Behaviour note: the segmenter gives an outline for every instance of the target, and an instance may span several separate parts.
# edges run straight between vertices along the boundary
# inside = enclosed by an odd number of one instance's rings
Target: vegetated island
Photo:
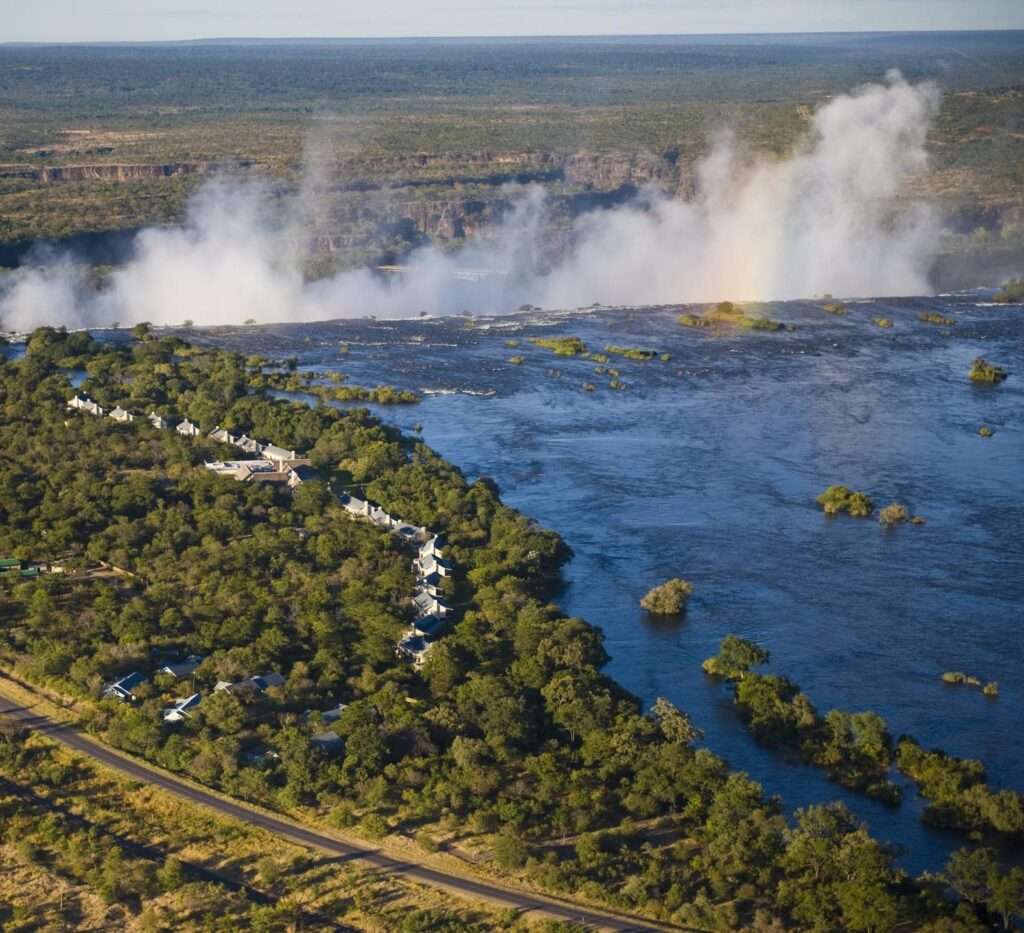
[[[766,745],[796,750],[804,760],[822,767],[830,778],[850,788],[895,805],[901,801],[900,789],[887,779],[892,764],[918,785],[919,793],[930,801],[921,818],[930,825],[967,832],[976,840],[986,833],[1024,841],[1024,795],[1010,789],[994,790],[986,784],[985,769],[981,762],[957,758],[940,751],[924,751],[913,738],[902,735],[894,745],[885,720],[873,712],[849,713],[833,709],[822,719],[796,684],[784,677],[754,673],[751,668],[768,662],[770,653],[759,645],[731,634],[723,638],[718,655],[703,662],[705,673],[732,681],[735,702],[755,738]]]
[[[909,511],[905,505],[901,503],[895,502],[884,507],[879,511],[878,520],[883,526],[890,527],[911,521],[911,517]]]
[[[253,356],[246,360],[251,371],[249,385],[256,390],[270,389],[275,391],[309,395],[327,402],[370,402],[383,405],[414,404],[421,400],[418,393],[389,386],[366,387],[342,384],[349,378],[344,373],[336,372],[297,371],[297,359],[291,358],[277,365],[270,364],[261,357]],[[143,325],[134,329],[141,334],[149,334],[148,330],[140,330]]]
[[[734,688],[733,698],[753,736],[762,744],[790,749],[799,753],[803,760],[823,767],[831,779],[842,785],[893,805],[900,803],[902,791],[886,777],[894,759],[891,737],[882,718],[871,712],[852,713],[832,709],[825,717],[819,716],[811,702],[792,681],[780,676],[755,673],[750,668],[769,662],[769,652],[754,643],[729,634],[722,640],[718,655],[703,662],[704,673],[732,681]]]
[[[838,484],[830,486],[815,499],[826,514],[833,515],[846,513],[853,517],[867,517],[872,514],[874,507],[871,499],[866,493],[850,490],[847,486]]]
[[[549,350],[560,356],[573,357],[587,353],[587,346],[580,337],[570,336],[568,337],[553,337],[549,338],[533,337],[528,338],[530,343]]]
[[[673,578],[649,590],[640,602],[641,607],[652,614],[669,616],[678,615],[684,610],[695,587],[691,582],[678,578]]]
[[[843,302],[833,301],[822,304],[822,310],[835,316],[844,316],[848,315],[849,311],[847,307]]]
[[[992,697],[998,696],[999,690],[998,682],[992,681],[982,684],[982,680],[978,677],[957,671],[947,671],[942,674],[941,678],[944,683],[952,685],[958,685],[979,687],[984,695]]]
[[[1008,377],[1007,371],[999,366],[989,362],[981,357],[973,359],[969,373],[970,380],[978,383],[997,384],[1005,381]]]
[[[739,306],[730,301],[721,301],[712,309],[701,314],[683,313],[677,317],[677,322],[683,326],[699,328],[732,328],[769,331],[781,331],[786,325],[768,318],[750,316]]]
[[[671,355],[660,351],[650,349],[626,347],[614,345],[609,345],[605,347],[605,354],[620,356],[635,361],[644,362],[659,359],[663,362],[667,362],[671,360]],[[607,362],[607,355],[605,357],[595,360],[599,362]]]
[[[938,878],[911,879],[840,802],[807,807],[790,820],[758,784],[694,742],[699,732],[684,712],[661,700],[648,710],[600,670],[607,660],[599,630],[562,614],[549,600],[569,551],[561,540],[502,504],[492,483],[466,478],[422,443],[385,426],[364,409],[314,408],[253,387],[263,376],[263,364],[226,351],[196,349],[173,336],[110,344],[44,327],[29,338],[23,359],[0,359],[0,446],[10,463],[0,477],[0,553],[18,565],[0,579],[0,662],[24,679],[75,699],[90,730],[123,750],[236,796],[375,838],[402,831],[429,849],[457,841],[491,858],[494,868],[543,888],[691,927],[858,929],[953,920],[955,909]],[[48,739],[0,735],[0,769],[16,782],[22,754]],[[267,469],[230,460],[251,444],[272,461]],[[143,910],[150,900],[113,892],[128,912]],[[85,372],[74,398],[70,375]]]
[[[1024,302],[1024,278],[1012,278],[993,296],[993,300],[1000,303],[1017,303]]]
[[[933,312],[922,312],[917,316],[921,322],[944,326],[953,326],[957,322],[951,317],[945,316],[940,313],[932,311]]]

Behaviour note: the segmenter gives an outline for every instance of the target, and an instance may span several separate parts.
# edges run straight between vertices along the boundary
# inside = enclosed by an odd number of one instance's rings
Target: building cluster
[[[102,697],[129,703],[134,702],[136,690],[147,681],[139,671],[134,671],[103,687]],[[201,701],[201,694],[196,691],[187,696],[174,699],[172,706],[161,711],[164,722],[177,723],[189,718]],[[186,658],[167,664],[155,672],[159,675],[166,675],[177,681],[189,680],[204,660],[203,656],[191,655]]]
[[[438,637],[446,631],[450,623],[451,608],[442,600],[443,580],[452,575],[452,566],[444,559],[442,539],[425,528],[406,523],[392,516],[383,509],[357,497],[343,494],[340,501],[349,514],[367,519],[379,527],[392,531],[404,541],[417,548],[417,555],[412,564],[417,580],[412,596],[412,601],[416,615],[413,623],[397,644],[396,649],[399,656],[410,658],[417,669],[421,667]]]
[[[285,485],[292,490],[314,476],[310,461],[296,452],[271,443],[263,444],[244,434],[237,436],[218,426],[206,436],[216,441],[236,447],[254,458],[204,463],[205,468],[219,475],[228,476],[242,482],[263,482]],[[101,417],[108,417],[120,423],[131,423],[141,418],[119,406],[108,412],[93,400],[76,395],[66,403],[69,409]],[[186,418],[175,425],[152,410],[145,418],[157,430],[175,430],[180,436],[197,437],[202,433],[197,425]]]
[[[351,516],[362,518],[393,533],[417,551],[412,565],[417,580],[411,599],[415,612],[414,621],[396,645],[396,654],[411,660],[416,669],[421,668],[432,647],[449,626],[452,609],[443,599],[445,580],[453,575],[452,565],[444,558],[444,543],[439,535],[396,518],[379,506],[350,495],[339,498],[343,507]],[[236,447],[253,458],[204,463],[205,468],[218,475],[230,477],[242,482],[265,482],[282,483],[292,490],[312,475],[310,461],[291,450],[272,444],[263,444],[245,435],[236,436],[219,426],[207,435],[215,441]],[[219,681],[214,688],[214,693],[225,691],[251,700],[273,687],[284,685],[285,679],[279,672],[250,676],[238,682]],[[90,399],[76,396],[67,402],[67,408],[100,417],[106,416],[122,423],[133,423],[138,417],[119,406],[109,412]],[[136,689],[147,681],[141,673],[133,672],[104,687],[102,696],[134,703]],[[161,714],[165,722],[178,723],[191,718],[203,698],[200,692],[175,699]],[[166,665],[156,672],[180,680],[190,679],[204,659],[196,654]],[[311,742],[326,752],[336,752],[342,740],[332,730],[313,735]],[[181,436],[196,437],[201,433],[197,425],[186,419],[172,427]],[[173,424],[153,411],[145,418],[157,430],[170,430]],[[346,706],[339,704],[336,708],[318,713],[325,726],[338,719]]]
[[[249,677],[237,682],[218,681],[213,692],[227,692],[245,699],[254,699],[272,687],[280,687],[286,683],[284,676],[276,671]],[[105,686],[102,693],[103,697],[129,703],[135,702],[137,689],[146,682],[145,675],[134,671]],[[164,722],[175,723],[189,719],[201,702],[202,693],[195,691],[188,695],[174,699],[172,705],[161,712]],[[191,655],[183,659],[166,664],[155,672],[157,676],[164,675],[178,681],[189,681],[206,658],[198,655]]]
[[[0,580],[18,578],[35,578],[41,574],[52,573],[59,574],[64,572],[63,566],[40,562],[24,560],[17,558],[0,558]]]

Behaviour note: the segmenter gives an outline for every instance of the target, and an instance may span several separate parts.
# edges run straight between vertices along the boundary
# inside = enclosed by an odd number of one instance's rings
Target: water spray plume
[[[85,270],[68,257],[50,256],[9,276],[0,304],[0,314],[7,328],[23,330],[42,324],[88,326],[145,321],[157,324],[305,321],[370,315],[389,317],[455,313],[467,307],[479,313],[508,312],[527,302],[551,308],[601,303],[636,305],[737,298],[762,301],[820,294],[893,296],[925,293],[939,235],[939,220],[929,208],[899,202],[907,180],[927,166],[926,135],[941,96],[931,83],[912,85],[892,71],[883,84],[866,85],[818,109],[806,136],[787,158],[745,157],[727,132],[718,136],[697,170],[695,196],[684,202],[650,186],[626,206],[587,213],[575,223],[566,253],[552,262],[543,255],[546,199],[541,186],[515,186],[509,194],[515,204],[500,224],[452,254],[430,246],[413,251],[396,281],[386,281],[365,269],[311,282],[303,281],[303,250],[282,246],[302,238],[299,231],[322,227],[317,194],[326,184],[316,145],[307,146],[306,183],[283,210],[265,180],[222,178],[207,183],[191,201],[182,227],[145,229],[137,236],[133,258],[114,272],[102,292],[89,290]],[[467,282],[466,268],[481,274]]]

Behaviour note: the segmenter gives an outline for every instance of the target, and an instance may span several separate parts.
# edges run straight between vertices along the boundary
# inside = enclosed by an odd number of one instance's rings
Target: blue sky
[[[345,37],[555,35],[599,35],[948,29],[1024,29],[1024,0],[546,0],[313,0],[82,0],[40,0],[30,3],[1,0],[0,41],[165,40],[210,37]]]

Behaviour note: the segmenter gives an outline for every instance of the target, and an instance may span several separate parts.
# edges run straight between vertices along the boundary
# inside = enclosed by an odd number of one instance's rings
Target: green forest
[[[402,831],[429,847],[445,833],[484,839],[494,867],[544,889],[703,929],[981,930],[1010,924],[1024,910],[1024,871],[1003,869],[988,849],[959,852],[944,875],[911,878],[841,803],[826,803],[786,816],[783,803],[706,748],[687,714],[661,699],[648,710],[601,671],[607,660],[600,631],[549,602],[570,550],[559,538],[502,504],[496,485],[484,478],[472,483],[422,443],[381,424],[364,409],[309,406],[272,397],[276,361],[190,346],[177,337],[121,334],[115,343],[44,327],[30,336],[23,358],[0,355],[0,557],[49,572],[0,576],[0,655],[7,670],[80,700],[89,709],[87,728],[121,749],[236,796],[288,812],[310,814],[372,838]],[[450,597],[457,619],[419,670],[395,655],[395,642],[413,618],[411,554],[393,535],[350,517],[338,502],[341,491],[354,491],[405,520],[443,534],[458,575]],[[202,464],[232,455],[206,435],[217,425],[305,453],[319,476],[294,490],[214,476]],[[197,439],[65,409],[76,390],[111,408],[193,420],[203,430]],[[945,805],[938,765],[928,752],[883,741],[885,763],[894,757]],[[794,702],[792,689],[749,678],[738,680],[748,709]],[[251,693],[213,692],[215,683],[279,672],[284,682]],[[134,671],[145,677],[132,703],[103,698],[104,686]],[[160,712],[193,689],[203,695],[193,714],[179,723],[165,723]],[[204,658],[187,685],[159,669],[192,654]],[[811,708],[785,729],[848,729],[852,723],[821,722]],[[764,659],[741,652],[724,660],[741,672]],[[851,773],[858,782],[880,779],[865,757]],[[328,750],[310,740],[327,729],[341,740]],[[345,704],[331,723],[320,714]]]

